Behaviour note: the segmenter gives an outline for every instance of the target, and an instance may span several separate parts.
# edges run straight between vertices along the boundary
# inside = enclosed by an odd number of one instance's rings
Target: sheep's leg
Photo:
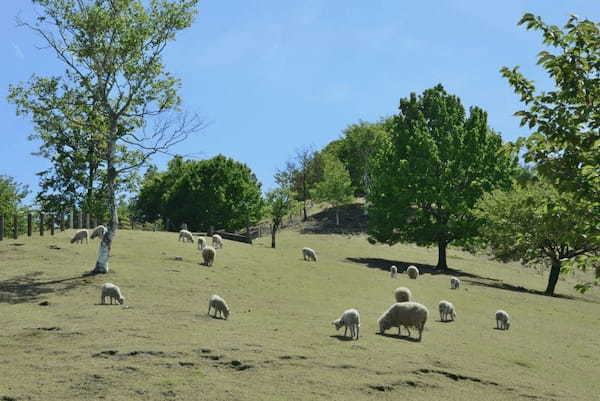
[[[347,334],[348,326],[343,326],[345,327],[344,335],[346,338]]]
[[[210,315],[211,306],[210,302],[209,304],[207,314]]]
[[[356,338],[358,341],[359,335],[359,333],[360,327],[357,323],[356,328]]]

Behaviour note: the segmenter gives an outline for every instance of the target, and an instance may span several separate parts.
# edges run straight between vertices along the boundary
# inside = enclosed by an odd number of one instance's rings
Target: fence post
[[[71,212],[69,215],[69,222],[68,227],[69,229],[73,229],[74,227],[74,210],[72,207]]]
[[[78,216],[78,228],[80,229],[84,228],[83,225],[83,213],[81,210]]]
[[[84,227],[88,229],[93,227],[90,226],[90,214],[88,214],[90,213],[86,214],[86,227]]]
[[[40,232],[40,236],[43,236],[44,234],[44,213],[42,212],[40,212],[40,224],[39,228]]]
[[[65,227],[64,211],[63,213],[62,210],[59,216],[60,220],[60,230],[61,232],[64,231]]]
[[[0,241],[2,241],[4,237],[4,225],[5,227],[4,220],[4,215],[2,214],[0,214]]]
[[[32,214],[30,213],[28,213],[27,218],[27,233],[30,238],[32,235]]]
[[[18,237],[18,216],[19,215],[15,214],[13,216],[13,235],[14,239],[17,239]]]
[[[54,231],[55,227],[54,228],[55,222],[55,216],[53,212],[50,216],[50,232],[52,237],[54,235]]]

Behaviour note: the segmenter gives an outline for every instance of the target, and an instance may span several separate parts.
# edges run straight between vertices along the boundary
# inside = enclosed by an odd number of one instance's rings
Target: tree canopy
[[[323,179],[315,185],[315,198],[320,201],[330,202],[336,211],[336,225],[339,225],[339,206],[352,200],[353,196],[353,188],[349,172],[341,161],[334,155],[325,153],[323,156]]]
[[[389,137],[373,160],[372,187],[368,197],[369,229],[370,239],[391,245],[400,242],[415,242],[419,245],[437,245],[439,251],[438,268],[446,269],[446,248],[448,244],[466,240],[476,235],[481,222],[473,213],[474,204],[486,193],[498,188],[508,188],[511,184],[511,177],[516,165],[516,156],[511,145],[503,144],[501,137],[487,126],[487,113],[478,107],[472,107],[467,115],[458,97],[448,94],[440,84],[418,96],[414,93],[400,101],[399,114],[394,117]]]
[[[22,200],[26,197],[29,191],[27,187],[17,182],[11,177],[3,175],[0,175],[0,214],[8,215],[11,214],[16,213],[21,204]]]

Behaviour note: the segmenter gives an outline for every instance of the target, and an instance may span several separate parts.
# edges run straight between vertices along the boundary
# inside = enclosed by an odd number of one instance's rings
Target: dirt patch
[[[429,369],[423,368],[425,369],[419,369],[411,372],[418,375],[423,374],[435,374],[444,376],[454,381],[469,381],[486,385],[499,386],[500,384],[496,382],[485,380],[475,377],[468,376],[457,374],[443,370]]]

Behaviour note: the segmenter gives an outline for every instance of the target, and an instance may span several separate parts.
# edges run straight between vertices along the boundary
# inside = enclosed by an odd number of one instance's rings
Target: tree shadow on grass
[[[498,282],[487,282],[465,279],[463,281],[476,286],[481,286],[515,292],[532,294],[533,295],[538,295],[547,296],[544,291],[537,290],[526,288],[526,287],[509,284],[498,280],[495,280]],[[550,297],[571,300],[576,300],[588,302],[593,303],[597,303],[599,302],[588,299],[574,296],[570,295],[559,294],[555,294]]]
[[[89,274],[85,274],[78,276],[63,279],[43,281],[37,281],[37,278],[45,273],[38,271],[0,281],[0,303],[18,304],[19,303],[34,302],[41,296],[45,294],[57,292],[65,292],[89,283]]]

